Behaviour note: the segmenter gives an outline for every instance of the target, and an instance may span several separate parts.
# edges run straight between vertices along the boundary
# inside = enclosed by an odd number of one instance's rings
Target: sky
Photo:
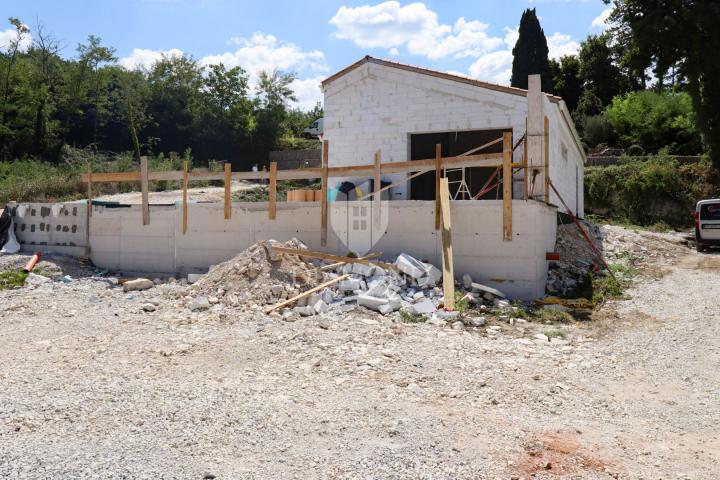
[[[21,2],[3,0],[5,17],[17,17],[32,30],[24,45],[32,41],[32,31],[39,21],[46,31],[61,41],[63,57],[75,58],[77,45],[92,34],[101,37],[105,45],[114,47],[120,64],[127,68],[147,67],[163,55],[188,54],[204,64],[221,62],[227,66],[243,66],[253,83],[260,71],[277,69],[298,75],[293,87],[298,98],[297,106],[307,110],[322,98],[319,81],[367,55],[504,84],[509,84],[512,59],[511,51],[517,38],[517,26],[524,8],[535,8],[547,38],[551,58],[576,53],[582,40],[603,31],[610,8],[600,0],[429,0],[425,2],[325,0],[254,0],[250,1],[210,0],[28,0]],[[4,17],[0,22],[0,49],[4,48],[12,32],[10,22]]]

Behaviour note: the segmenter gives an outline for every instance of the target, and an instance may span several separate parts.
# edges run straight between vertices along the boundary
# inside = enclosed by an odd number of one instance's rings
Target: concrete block
[[[360,294],[362,295],[358,295],[357,304],[373,310],[378,310],[380,306],[388,303],[388,300],[384,298],[379,298],[364,294]]]
[[[151,280],[143,278],[137,278],[139,279],[132,280],[125,282],[122,289],[126,292],[130,291],[145,290],[153,287],[154,283]]]

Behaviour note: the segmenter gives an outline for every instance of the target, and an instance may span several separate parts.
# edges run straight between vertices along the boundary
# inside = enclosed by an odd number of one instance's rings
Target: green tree
[[[542,78],[542,89],[547,92],[552,90],[552,81],[549,64],[547,40],[538,20],[535,8],[524,10],[520,22],[518,39],[512,51],[513,58],[511,86],[526,89],[528,85],[528,75],[535,74],[540,74]]]
[[[580,63],[578,57],[574,56],[563,56],[560,62],[552,62],[556,64],[553,80],[554,87],[553,92],[563,98],[571,112],[576,111],[582,90],[582,82],[579,75],[580,69]]]
[[[676,65],[683,76],[687,78],[687,88],[693,102],[697,124],[714,165],[720,169],[720,91],[717,87],[717,80],[720,76],[720,36],[717,32],[717,22],[720,17],[720,2],[713,0],[656,0],[652,2],[640,0],[614,0],[614,9],[610,17],[618,26],[614,29],[619,42],[630,47],[637,63],[654,64],[656,74],[662,79],[665,71]]]
[[[609,104],[614,96],[621,93],[621,71],[615,63],[613,51],[610,45],[610,37],[607,33],[602,35],[590,35],[581,45],[579,56],[579,75],[583,83],[583,89],[591,92],[600,102],[604,106]]]

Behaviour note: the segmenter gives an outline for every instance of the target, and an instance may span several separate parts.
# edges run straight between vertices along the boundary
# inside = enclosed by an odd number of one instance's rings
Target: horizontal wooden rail
[[[457,168],[468,167],[498,167],[503,165],[502,153],[492,153],[450,157],[442,157],[442,167],[453,167]],[[435,158],[428,159],[398,162],[388,162],[380,164],[380,174],[387,174],[413,172],[427,172],[435,170]],[[81,181],[86,183],[90,181],[94,183],[125,182],[141,181],[141,176],[139,172],[96,173],[86,173],[81,175]],[[375,164],[364,165],[328,167],[328,177],[374,176],[375,172]],[[314,179],[322,177],[322,168],[305,168],[290,170],[277,170],[277,180],[289,180]],[[148,172],[148,181],[182,181],[184,177],[183,171]],[[206,172],[197,171],[188,173],[188,181],[196,181],[225,180],[225,172]],[[231,176],[233,180],[261,180],[270,178],[270,173],[261,171],[255,172],[232,172]],[[512,167],[522,167],[521,163],[514,163]]]

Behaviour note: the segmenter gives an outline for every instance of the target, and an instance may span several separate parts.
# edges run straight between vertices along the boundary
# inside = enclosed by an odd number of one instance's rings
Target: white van
[[[319,138],[323,133],[323,118],[319,118],[312,123],[309,127],[303,130],[303,136],[306,138]]]
[[[720,245],[720,199],[707,199],[698,202],[694,213],[696,240],[696,247],[698,252],[702,251],[707,247],[713,245]]]

